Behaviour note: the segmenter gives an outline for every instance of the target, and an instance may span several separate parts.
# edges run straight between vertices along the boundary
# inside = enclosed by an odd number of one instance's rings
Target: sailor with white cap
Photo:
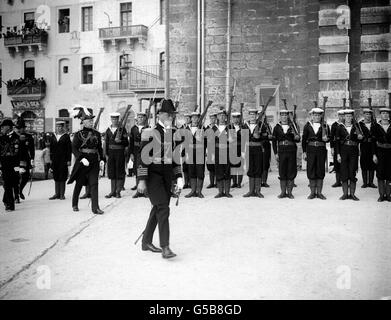
[[[322,194],[323,182],[325,175],[325,165],[327,154],[326,143],[329,142],[330,130],[329,126],[326,124],[324,128],[322,128],[321,118],[322,120],[323,109],[316,107],[311,109],[312,118],[313,120],[307,122],[303,129],[302,140],[303,157],[307,162],[306,170],[309,181],[311,192],[307,199],[313,199],[317,197],[325,201],[326,197]],[[325,129],[325,136],[321,133]]]
[[[132,127],[130,131],[129,142],[129,149],[130,157],[133,163],[133,171],[136,176],[136,185],[130,190],[136,190],[138,182],[137,169],[141,159],[140,160],[141,137],[143,130],[149,127],[148,124],[147,114],[144,112],[138,112],[137,115],[136,124]],[[137,192],[131,197],[133,198],[144,197],[148,195]]]
[[[55,182],[55,194],[48,200],[53,200],[57,199],[64,200],[65,198],[65,192],[66,182],[69,173],[68,168],[71,164],[72,152],[72,145],[69,134],[66,131],[66,125],[65,121],[56,121],[56,134],[51,137],[50,142],[50,149],[51,167],[53,174],[53,179]]]
[[[281,192],[278,198],[285,198],[294,199],[292,192],[294,184],[294,180],[297,175],[297,143],[300,142],[300,137],[296,131],[292,123],[289,123],[289,110],[284,108],[279,111],[280,117],[280,122],[276,124],[273,130],[273,150],[278,164],[279,176]]]
[[[356,173],[358,169],[359,145],[360,140],[363,138],[358,126],[354,125],[354,109],[344,109],[344,121],[337,129],[335,151],[337,154],[337,160],[340,164],[340,175],[342,183],[343,195],[339,198],[342,200],[351,199],[356,201],[360,200],[355,196],[357,178],[356,177]],[[350,195],[348,194],[350,189]]]
[[[364,137],[360,144],[360,166],[362,175],[363,183],[362,188],[368,188],[366,187],[374,188],[378,187],[374,184],[374,178],[376,166],[373,160],[374,151],[373,144],[374,138],[373,140],[372,128],[376,122],[373,111],[371,105],[372,99],[368,97],[369,108],[363,108],[362,110],[364,118],[359,122],[360,127]]]
[[[114,112],[110,114],[111,122],[111,126],[106,130],[105,137],[105,152],[107,160],[107,171],[108,177],[111,181],[111,192],[104,197],[109,198],[114,197],[121,198],[121,192],[125,177],[125,148],[127,148],[129,144],[127,131],[124,127],[122,131],[122,136],[118,137],[119,129],[119,123],[120,113]]]
[[[242,156],[241,133],[242,128],[241,117],[241,113],[239,112],[232,112],[231,115],[232,121],[232,125],[236,132],[236,140],[237,150],[236,157],[241,160],[237,163],[232,163],[231,166],[233,185],[232,183],[231,188],[241,188],[241,186],[243,178],[243,165]]]
[[[331,155],[333,156],[333,170],[335,173],[336,181],[332,186],[333,188],[342,186],[340,175],[340,164],[337,159],[337,154],[335,150],[336,140],[336,135],[338,127],[343,123],[344,117],[346,99],[344,99],[344,108],[337,111],[337,115],[338,119],[331,125],[330,140]]]
[[[207,165],[206,165],[209,172],[209,177],[210,183],[206,188],[208,189],[216,187],[215,178],[215,167],[214,163],[208,163],[207,161]],[[217,128],[217,112],[213,111],[209,114],[209,118],[210,122],[208,126],[207,125],[207,130],[213,130],[213,132],[216,132]],[[215,151],[209,151],[212,153]]]
[[[381,118],[379,122],[373,125],[373,134],[375,142],[374,145],[375,154],[374,157],[374,161],[377,165],[376,170],[376,174],[378,181],[378,188],[380,196],[378,200],[380,202],[387,200],[387,201],[391,202],[391,164],[391,123],[390,119],[391,109],[391,93],[389,93],[389,108],[384,107],[379,109]]]

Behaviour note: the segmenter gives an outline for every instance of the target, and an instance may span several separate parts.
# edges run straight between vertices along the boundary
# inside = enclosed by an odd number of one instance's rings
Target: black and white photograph
[[[0,0],[0,245],[0,300],[125,300],[154,302],[141,310],[143,315],[162,319],[207,316],[238,317],[246,312],[245,301],[284,300],[391,300],[391,0]],[[181,307],[180,301],[194,302],[192,307]]]

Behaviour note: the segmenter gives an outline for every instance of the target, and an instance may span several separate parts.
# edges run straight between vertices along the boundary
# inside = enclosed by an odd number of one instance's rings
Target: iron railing
[[[47,44],[48,36],[47,32],[42,34],[36,35],[19,35],[12,37],[5,37],[4,40],[4,44],[6,47],[9,46],[20,46],[24,45],[43,44]]]
[[[11,87],[7,88],[7,94],[12,96],[13,95],[27,95],[36,94],[45,95],[46,93],[46,84],[28,84],[18,85]]]
[[[147,38],[148,31],[148,27],[144,25],[133,25],[129,26],[114,27],[106,28],[100,28],[99,31],[99,37],[102,39],[123,38],[121,37],[143,38]]]

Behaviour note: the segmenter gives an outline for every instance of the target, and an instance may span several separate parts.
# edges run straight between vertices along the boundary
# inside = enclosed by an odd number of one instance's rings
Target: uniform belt
[[[320,147],[324,147],[325,146],[325,142],[315,141],[311,141],[307,144],[310,146]]]
[[[84,153],[95,154],[93,153],[98,153],[98,150],[96,149],[88,149],[84,148],[86,149],[80,149],[80,152]]]
[[[279,141],[278,145],[281,146],[288,146],[288,145],[292,146],[296,145],[296,143],[288,140],[283,140],[285,141]]]
[[[262,146],[262,142],[249,142],[249,146],[254,147],[258,146]]]
[[[122,145],[109,145],[109,149],[112,150],[123,150],[124,148],[124,146]]]
[[[383,143],[377,142],[377,146],[381,148],[390,149],[391,149],[391,143]]]
[[[344,145],[352,146],[356,146],[359,144],[357,142],[349,140],[348,140],[344,142]]]

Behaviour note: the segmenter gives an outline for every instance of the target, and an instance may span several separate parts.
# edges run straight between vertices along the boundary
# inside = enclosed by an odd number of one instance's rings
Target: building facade
[[[53,131],[56,119],[64,119],[69,123],[70,131],[79,129],[79,122],[70,117],[69,111],[76,103],[93,109],[94,114],[98,114],[100,108],[104,108],[99,125],[101,132],[109,125],[109,113],[115,111],[124,112],[127,105],[132,104],[132,111],[128,125],[133,123],[136,112],[145,109],[149,104],[149,100],[154,94],[158,98],[164,96],[164,71],[165,29],[163,11],[164,2],[160,0],[88,0],[84,1],[72,0],[33,0],[27,1],[16,0],[12,1],[0,1],[0,16],[3,36],[0,40],[0,72],[2,80],[0,109],[4,117],[23,116],[30,130],[36,132]]]
[[[230,93],[236,80],[233,108],[239,111],[239,104],[243,101],[245,110],[263,105],[277,88],[276,98],[271,101],[267,113],[271,123],[276,124],[278,111],[282,103],[281,99],[286,99],[290,109],[296,104],[299,123],[303,126],[307,118],[308,110],[317,102],[319,106],[323,106],[323,97],[328,96],[326,107],[327,121],[331,123],[337,118],[336,111],[343,106],[343,98],[347,98],[347,106],[349,106],[349,88],[353,99],[353,109],[369,105],[367,97],[371,97],[374,109],[389,104],[388,93],[391,89],[390,37],[391,5],[390,0],[270,0],[170,0],[170,52],[169,56],[171,85],[170,92],[172,97],[182,88],[183,108],[191,109],[196,103],[204,107],[208,99],[214,100],[216,106],[227,106]]]

